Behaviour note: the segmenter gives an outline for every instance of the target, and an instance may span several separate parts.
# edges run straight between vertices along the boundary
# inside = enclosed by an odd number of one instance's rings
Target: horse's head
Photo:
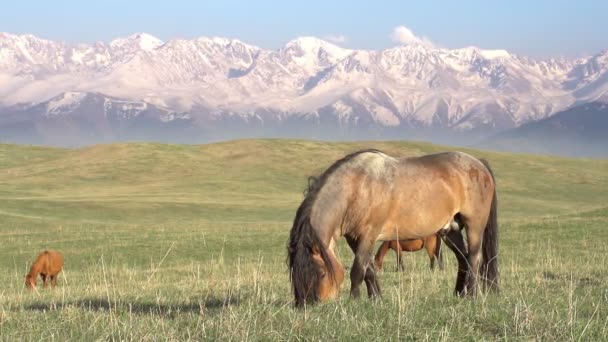
[[[340,263],[330,250],[325,249],[321,250],[317,247],[307,248],[301,245],[294,250],[290,250],[290,267],[292,287],[296,302],[296,306],[300,307],[306,304],[312,304],[316,302],[324,302],[336,298],[339,293],[340,286],[344,279],[344,269]]]
[[[322,302],[328,301],[334,299],[339,295],[340,287],[344,279],[344,268],[331,252],[328,254],[331,265],[329,265],[324,261],[320,252],[313,251],[312,258],[318,269],[318,275],[315,286],[316,298]]]
[[[287,246],[290,278],[296,306],[301,307],[307,304],[313,304],[320,301],[327,301],[337,297],[342,282],[344,278],[344,269],[333,252],[334,246],[333,233],[327,230],[328,225],[317,222],[318,226],[323,227],[319,229],[314,228],[311,219],[312,208],[319,190],[325,181],[321,178],[310,181],[306,197],[297,210]]]
[[[25,277],[25,284],[27,288],[31,289],[35,287],[36,285],[36,277],[29,274],[28,273]]]

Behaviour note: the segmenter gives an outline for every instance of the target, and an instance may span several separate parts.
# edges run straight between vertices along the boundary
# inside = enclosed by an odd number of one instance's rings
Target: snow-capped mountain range
[[[213,121],[236,121],[261,125],[301,120],[319,124],[330,122],[340,127],[437,128],[460,131],[487,129],[502,130],[547,117],[570,106],[608,98],[608,50],[586,58],[537,59],[516,55],[504,50],[485,50],[474,47],[455,49],[436,48],[427,44],[414,44],[377,51],[345,49],[315,37],[299,37],[277,50],[267,50],[234,39],[220,38],[177,39],[165,42],[145,33],[140,33],[106,43],[72,45],[43,39],[34,36],[0,33],[0,108],[0,121],[3,112],[18,113],[32,110],[47,119],[57,116],[73,115],[87,96],[103,97],[94,103],[114,103],[113,116],[122,111],[124,120],[136,117],[153,106],[160,122],[187,120],[198,125]]]

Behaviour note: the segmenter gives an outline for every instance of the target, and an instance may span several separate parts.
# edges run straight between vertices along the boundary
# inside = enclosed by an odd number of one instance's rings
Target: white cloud
[[[408,28],[404,26],[398,26],[393,29],[391,36],[391,38],[393,41],[403,45],[418,44],[429,46],[435,46],[435,44],[425,37],[417,36]]]
[[[335,43],[343,43],[347,41],[347,37],[345,35],[339,34],[332,34],[328,35],[323,37],[323,38],[328,41]]]

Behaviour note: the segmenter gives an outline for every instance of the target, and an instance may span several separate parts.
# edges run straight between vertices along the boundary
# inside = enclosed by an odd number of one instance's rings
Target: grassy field
[[[455,258],[446,252],[446,270],[431,272],[425,252],[405,255],[406,272],[395,272],[395,255],[390,254],[380,279],[384,294],[380,300],[351,300],[348,296],[349,280],[344,283],[340,300],[302,310],[293,309],[285,262],[287,237],[308,176],[319,173],[344,154],[372,146],[398,156],[420,155],[450,148],[420,143],[385,142],[331,143],[289,140],[248,140],[197,146],[153,144],[117,144],[71,150],[0,144],[0,299],[0,339],[5,340],[334,340],[607,340],[608,332],[608,160],[582,160],[474,151],[466,152],[489,159],[497,176],[499,199],[501,294],[461,300],[452,295],[455,278]],[[26,291],[22,280],[36,254],[48,247],[62,251],[67,262],[57,290]],[[353,257],[344,243],[338,246],[343,263],[350,265]]]

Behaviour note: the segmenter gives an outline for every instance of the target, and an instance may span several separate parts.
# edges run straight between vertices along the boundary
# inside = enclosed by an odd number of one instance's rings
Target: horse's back
[[[419,172],[423,172],[429,170],[445,168],[452,170],[465,169],[472,167],[484,167],[482,163],[476,158],[466,153],[459,151],[449,151],[447,152],[442,152],[413,157],[400,158],[399,160],[402,168],[413,168]]]
[[[43,268],[47,274],[53,275],[57,274],[62,271],[63,263],[63,256],[60,252],[52,250],[46,250],[40,254],[39,258],[43,264]]]
[[[481,203],[489,205],[487,199],[491,197],[494,186],[491,175],[485,166],[477,159],[463,152],[445,152],[435,154],[399,159],[393,181],[390,211],[385,216],[379,215],[383,227],[378,239],[410,239],[427,237],[435,233],[442,227],[451,221],[456,214],[464,211],[468,212],[478,210]]]
[[[468,154],[458,151],[451,151],[410,158],[406,158],[402,159],[401,168],[404,172],[406,176],[415,177],[419,180],[419,184],[415,188],[424,190],[431,196],[440,196],[446,193],[450,193],[463,203],[469,200],[475,200],[478,195],[485,195],[485,190],[489,188],[493,191],[494,185],[493,179],[491,174],[487,167],[478,159]],[[445,189],[445,193],[429,193],[428,189],[440,191],[439,187]],[[405,183],[407,179],[401,179]]]

